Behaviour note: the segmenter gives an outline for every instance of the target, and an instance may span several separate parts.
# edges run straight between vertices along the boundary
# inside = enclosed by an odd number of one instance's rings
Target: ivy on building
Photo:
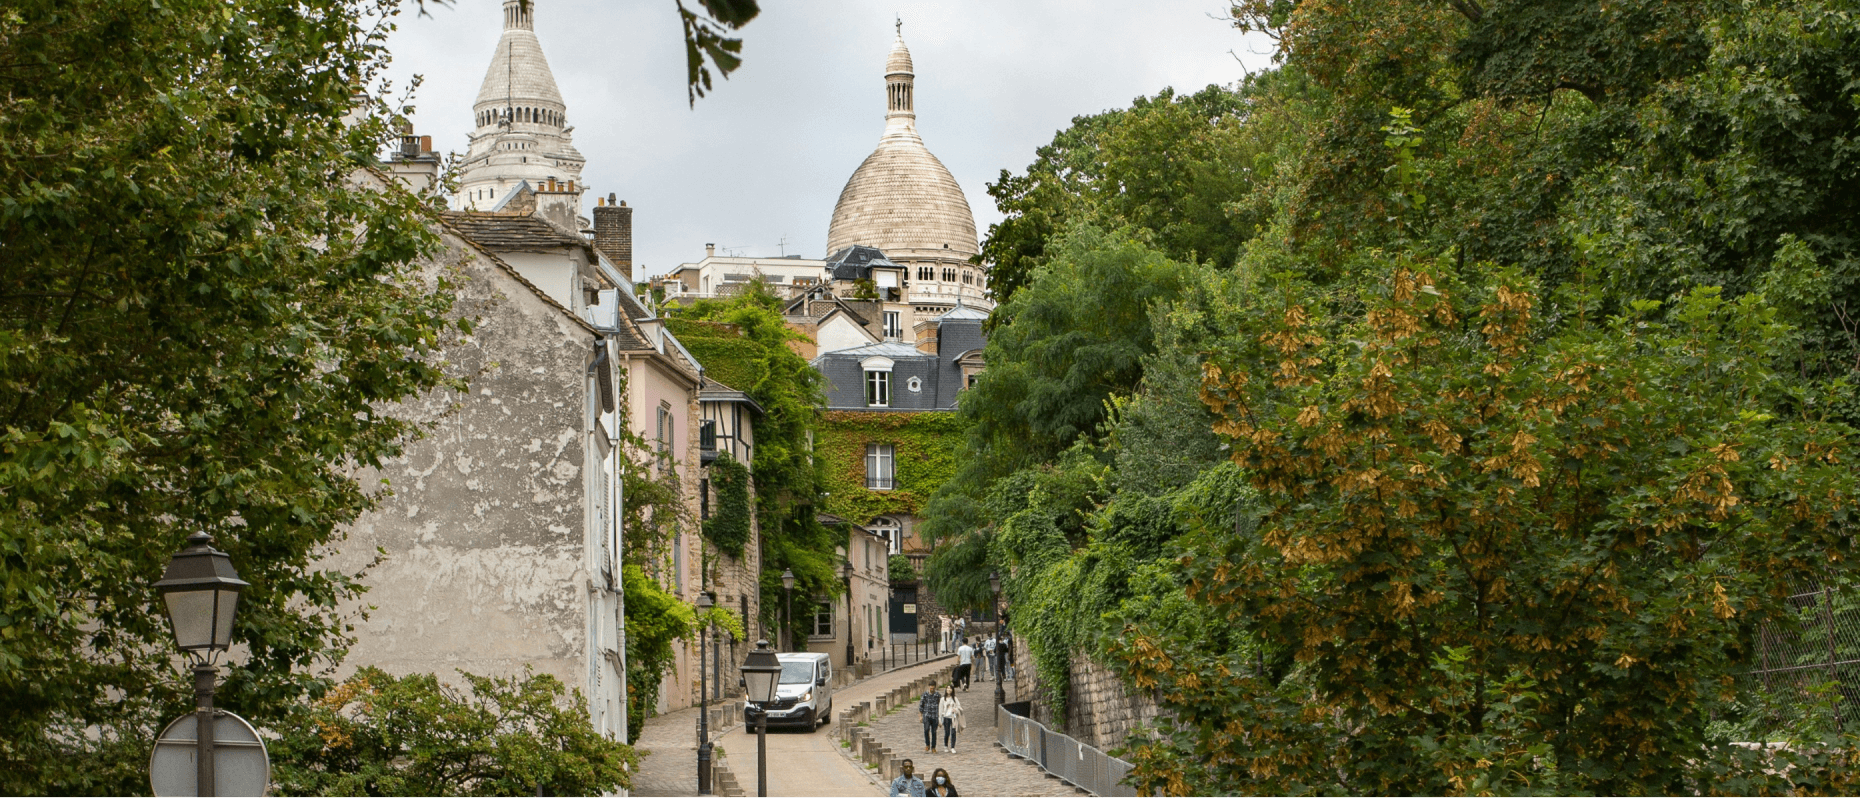
[[[967,425],[957,414],[946,412],[890,412],[832,411],[825,413],[816,442],[816,456],[824,463],[827,511],[859,524],[884,515],[918,515],[929,497],[955,474],[958,454]],[[866,459],[869,445],[893,445],[894,487],[886,491],[866,488]]]
[[[709,468],[710,486],[714,493],[711,517],[703,522],[703,535],[720,551],[738,558],[742,558],[752,530],[752,511],[749,495],[750,474],[748,468],[727,452],[721,452]]]

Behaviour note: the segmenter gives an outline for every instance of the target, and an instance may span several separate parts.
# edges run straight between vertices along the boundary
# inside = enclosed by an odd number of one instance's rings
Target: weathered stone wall
[[[364,485],[385,482],[392,495],[350,527],[334,563],[348,572],[365,571],[367,618],[355,620],[357,641],[344,664],[346,670],[370,664],[395,673],[431,672],[456,680],[455,668],[483,675],[521,675],[527,665],[578,688],[588,684],[588,573],[585,546],[587,499],[584,486],[585,373],[596,335],[449,233],[438,266],[459,268],[457,310],[479,320],[470,338],[443,353],[450,371],[471,378],[469,396],[443,389],[397,406],[392,412],[429,425],[425,435],[377,472],[364,475]]]
[[[1119,679],[1111,669],[1082,654],[1075,653],[1070,660],[1070,684],[1066,693],[1065,723],[1059,723],[1053,706],[1042,698],[1035,698],[1030,714],[1033,719],[1080,741],[1106,751],[1122,746],[1136,727],[1154,721],[1161,713],[1153,695],[1130,688]],[[1024,638],[1015,637],[1016,678],[1027,678],[1034,687],[1036,696],[1044,696]]]

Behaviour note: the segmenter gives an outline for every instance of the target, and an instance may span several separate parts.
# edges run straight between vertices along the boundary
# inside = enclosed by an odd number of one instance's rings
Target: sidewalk
[[[995,682],[976,679],[969,690],[958,690],[957,697],[962,702],[968,727],[957,735],[956,753],[945,753],[941,746],[940,732],[936,751],[924,754],[921,720],[914,704],[906,704],[871,722],[870,729],[877,740],[895,752],[894,756],[912,758],[917,773],[928,780],[937,768],[945,768],[963,796],[1079,796],[1088,794],[1043,771],[1037,764],[1009,756],[996,745],[993,722]],[[1023,700],[1017,681],[1004,682],[1009,702]]]

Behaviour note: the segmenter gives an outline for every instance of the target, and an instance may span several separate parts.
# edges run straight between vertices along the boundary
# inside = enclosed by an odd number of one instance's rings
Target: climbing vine
[[[865,523],[880,515],[917,515],[930,496],[955,473],[958,451],[967,425],[953,412],[895,412],[833,411],[825,414],[815,446],[816,457],[823,461],[827,511],[857,523]],[[895,487],[889,490],[871,490],[866,487],[866,458],[868,444],[892,444]]]
[[[703,534],[720,551],[741,559],[751,534],[752,510],[749,499],[749,469],[727,452],[721,452],[709,468],[710,484],[715,496],[711,517],[703,522]]]

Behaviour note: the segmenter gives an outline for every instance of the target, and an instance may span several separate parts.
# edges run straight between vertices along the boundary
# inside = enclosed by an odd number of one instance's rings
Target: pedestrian
[[[1003,638],[1003,653],[1005,665],[1005,675],[1008,680],[1013,680],[1015,676],[1015,651],[1013,645],[1011,633]]]
[[[929,796],[949,796],[953,798],[959,798],[959,793],[945,769],[937,768],[933,773],[925,794]]]
[[[963,709],[952,685],[939,701],[939,713],[944,733],[945,752],[955,753],[956,736],[966,725]]]
[[[961,682],[965,691],[969,688],[971,674],[975,652],[965,638],[957,650],[958,662],[951,687],[953,691],[954,682]]]
[[[937,739],[937,731],[940,724],[939,708],[940,702],[940,689],[934,685],[920,697],[919,710],[922,721],[925,745],[925,753],[934,752]]]
[[[994,674],[998,671],[996,657],[997,639],[995,635],[984,638],[982,647],[984,655],[983,661],[984,669],[982,678],[986,680],[995,678]]]
[[[925,795],[926,787],[924,781],[914,774],[914,765],[911,759],[904,759],[901,764],[901,774],[891,783],[889,795],[892,798],[920,798]]]

